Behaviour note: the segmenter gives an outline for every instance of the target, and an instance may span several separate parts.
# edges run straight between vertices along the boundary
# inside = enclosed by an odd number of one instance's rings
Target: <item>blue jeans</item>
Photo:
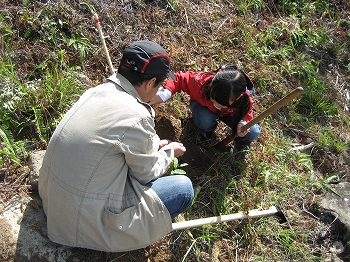
[[[218,124],[219,116],[208,108],[200,104],[195,100],[190,100],[190,107],[192,114],[194,123],[201,129],[205,132],[214,132]],[[235,145],[240,146],[250,146],[251,142],[257,139],[261,131],[261,127],[257,124],[256,124],[251,127],[249,132],[246,136],[242,137],[236,136],[234,141]]]
[[[169,176],[161,177],[146,184],[146,185],[154,190],[162,201],[168,210],[170,214],[172,219],[189,208],[192,203],[194,196],[194,192],[191,180],[187,176],[181,175],[171,175]]]

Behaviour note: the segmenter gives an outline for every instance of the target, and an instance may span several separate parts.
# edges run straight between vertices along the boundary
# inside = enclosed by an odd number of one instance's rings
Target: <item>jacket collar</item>
[[[141,100],[141,99],[136,90],[134,86],[123,76],[117,73],[118,74],[114,74],[107,78],[110,81],[118,85],[119,86],[126,92],[139,100]]]
[[[107,78],[110,81],[114,83],[124,90],[127,93],[134,97],[138,102],[146,107],[146,108],[150,113],[153,118],[155,117],[155,112],[151,106],[149,104],[142,101],[134,86],[123,76],[118,73],[116,74],[114,74]]]

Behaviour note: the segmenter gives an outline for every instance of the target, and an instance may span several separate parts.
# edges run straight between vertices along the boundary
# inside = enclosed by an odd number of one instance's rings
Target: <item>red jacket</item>
[[[168,89],[172,94],[183,91],[189,95],[191,100],[195,100],[202,105],[207,107],[213,112],[217,114],[221,117],[229,115],[233,117],[237,114],[238,108],[231,107],[229,108],[223,108],[219,110],[215,108],[213,102],[207,100],[202,92],[202,87],[207,80],[213,78],[213,75],[207,74],[201,74],[204,72],[198,72],[189,71],[185,72],[175,72],[176,81],[172,79],[167,80],[164,86],[164,88]],[[250,107],[248,112],[241,120],[248,122],[253,119],[253,112],[252,108],[253,102],[252,98],[249,96],[250,103]],[[248,90],[253,90],[253,84],[251,80],[246,76]]]

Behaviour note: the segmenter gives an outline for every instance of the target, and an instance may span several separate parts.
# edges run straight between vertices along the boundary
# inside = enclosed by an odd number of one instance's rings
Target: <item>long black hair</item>
[[[224,116],[221,120],[225,122],[231,128],[234,133],[236,132],[236,127],[240,120],[248,113],[250,106],[249,92],[245,92],[247,88],[247,86],[251,86],[253,89],[252,83],[246,74],[242,70],[238,69],[232,64],[225,64],[227,65],[222,65],[219,69],[213,72],[205,73],[203,74],[211,74],[214,76],[204,83],[202,90],[203,96],[208,100],[212,99],[221,105],[233,108],[238,108],[238,112],[233,119]]]

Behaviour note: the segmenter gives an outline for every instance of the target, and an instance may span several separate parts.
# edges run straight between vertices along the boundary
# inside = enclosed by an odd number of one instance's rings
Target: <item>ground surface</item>
[[[132,1],[88,1],[95,6],[101,18],[106,34],[112,36],[107,42],[113,63],[117,64],[121,54],[126,44],[138,39],[151,39],[163,44],[173,58],[172,64],[174,71],[191,69],[196,70],[216,69],[217,63],[213,62],[220,52],[233,59],[255,74],[264,74],[263,64],[255,64],[251,61],[247,61],[243,54],[244,41],[234,37],[243,34],[238,28],[240,17],[232,13],[232,1],[181,1],[180,10],[177,14],[166,12],[163,7],[165,1],[144,1],[148,4],[134,5]],[[188,97],[182,95],[181,100],[155,106],[156,116],[156,129],[160,138],[181,141],[187,149],[186,154],[179,158],[180,163],[189,164],[183,168],[192,180],[197,191],[206,183],[211,183],[225,189],[227,181],[219,172],[219,168],[224,165],[237,165],[232,175],[238,177],[245,164],[226,159],[224,154],[199,146],[196,140],[197,130],[192,121],[188,105]],[[169,261],[180,262],[191,244],[191,233],[184,231],[172,233],[145,249],[122,253],[104,253],[86,250],[79,250],[80,254],[87,257],[91,254],[99,254],[102,261],[151,261],[156,262]],[[100,41],[92,23],[89,11],[74,1],[54,1],[35,1],[31,9],[32,13],[48,4],[60,6],[52,9],[57,11],[57,16],[73,17],[72,22],[67,31],[86,23],[84,32],[96,46],[100,46]],[[30,167],[12,167],[10,163],[5,163],[0,173],[2,181],[1,195],[4,202],[16,194],[29,192],[24,180],[29,175]],[[235,244],[228,241],[213,240],[211,244],[212,255],[205,252],[189,255],[186,261],[234,261],[236,256],[249,257],[250,250],[236,248]],[[19,43],[19,54],[14,62],[22,66],[21,77],[25,78],[34,67],[46,59],[46,55],[52,50],[50,46],[42,46],[28,42]],[[314,154],[316,171],[323,174],[337,172],[342,181],[350,181],[350,167],[344,164],[344,159],[349,159],[349,151],[340,156],[330,152],[322,160]],[[87,87],[93,86],[93,82],[103,82],[108,74],[108,66],[101,49],[88,58],[83,66],[84,73],[92,80]],[[248,23],[256,23],[252,28],[252,34],[257,33],[268,25],[279,19],[278,7],[272,1],[262,13],[256,12],[245,18]],[[346,79],[345,73],[330,54],[325,54],[319,69],[324,72],[324,78],[335,83],[333,76],[338,75],[340,79]],[[16,24],[16,31],[19,35],[24,33],[28,25],[21,22],[18,18],[24,4],[19,1],[1,1],[1,8],[12,11],[12,23]],[[308,130],[292,130],[285,127],[278,118],[274,118],[277,127],[284,128],[284,134],[295,138],[296,142],[304,143],[315,138]],[[271,104],[281,97],[274,97],[273,86],[270,93],[256,92],[256,112],[262,111],[263,105]],[[258,151],[258,144],[269,141],[268,131],[263,129],[261,136],[252,146],[253,150]],[[230,130],[221,124],[216,131],[219,140],[229,134]],[[224,234],[231,235],[237,234],[244,225],[232,222],[232,228]],[[218,42],[225,43],[229,41],[238,48],[219,50]],[[291,76],[286,76],[279,79],[286,82],[286,92],[296,87],[289,83]],[[201,201],[211,203],[211,192],[201,192]],[[0,237],[7,242],[7,225],[1,224]],[[341,11],[350,7],[347,1],[335,1]],[[338,37],[348,41],[345,31],[339,28]],[[204,216],[210,216],[215,213],[209,208],[202,212]],[[228,36],[221,33],[232,29],[233,33]],[[45,149],[45,145],[38,143],[37,149]],[[261,152],[261,161],[269,162]],[[158,23],[164,31],[159,31]],[[73,55],[70,63],[75,63]],[[221,19],[213,20],[213,16]]]

